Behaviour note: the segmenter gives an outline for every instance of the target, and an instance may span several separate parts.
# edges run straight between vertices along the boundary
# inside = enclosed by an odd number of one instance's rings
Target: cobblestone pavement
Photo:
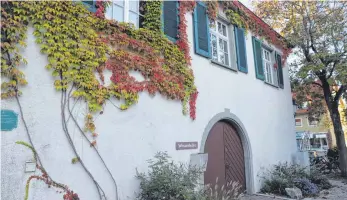
[[[321,191],[319,196],[314,198],[306,198],[302,200],[347,200],[347,180],[330,180],[330,181],[333,186],[333,188],[326,190]],[[241,200],[266,200],[283,199],[287,199],[289,198],[277,197],[270,197],[264,196],[252,195],[250,196],[246,195],[241,198]]]

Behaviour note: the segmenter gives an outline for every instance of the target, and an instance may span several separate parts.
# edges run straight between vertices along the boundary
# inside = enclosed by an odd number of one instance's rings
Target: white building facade
[[[211,40],[208,45],[210,57],[197,52],[194,28],[194,14],[186,13],[188,38],[190,45],[191,64],[195,78],[195,84],[199,92],[196,105],[196,117],[194,121],[182,115],[181,102],[167,99],[159,94],[153,97],[144,92],[140,94],[139,102],[125,111],[121,111],[113,106],[120,104],[115,100],[106,103],[102,114],[94,118],[99,135],[97,139],[97,148],[117,182],[119,200],[134,199],[139,189],[139,181],[135,178],[136,170],[147,173],[148,167],[147,160],[151,158],[159,151],[167,151],[174,161],[188,163],[192,154],[208,153],[208,167],[221,160],[216,158],[218,152],[209,153],[215,147],[222,146],[226,148],[224,143],[207,142],[211,132],[218,132],[216,123],[223,122],[223,127],[230,126],[232,131],[240,141],[243,158],[239,158],[242,162],[241,167],[245,170],[241,174],[245,189],[249,193],[259,192],[261,185],[260,175],[263,169],[279,162],[290,161],[297,151],[296,146],[294,121],[291,92],[287,65],[283,67],[280,74],[274,65],[279,55],[283,54],[281,50],[265,41],[261,42],[259,38],[254,40],[251,31],[246,34],[229,22],[226,16],[221,11],[215,25],[209,31]],[[49,71],[44,68],[48,64],[47,57],[41,53],[32,33],[33,29],[29,27],[26,47],[22,53],[29,63],[23,69],[29,84],[22,89],[23,94],[20,98],[23,110],[32,139],[46,169],[56,181],[66,184],[84,200],[98,199],[98,194],[93,184],[79,164],[71,164],[71,159],[75,157],[62,130],[60,107],[61,94],[52,87],[54,81]],[[10,131],[1,131],[1,179],[2,199],[13,200],[23,199],[26,182],[29,176],[41,172],[25,172],[26,162],[32,160],[32,154],[25,147],[15,144],[16,141],[28,141],[23,124],[18,115],[18,127]],[[105,191],[109,199],[115,199],[116,193],[112,181],[96,154],[78,131],[68,124],[74,131],[70,133],[78,152],[86,165]],[[61,195],[52,190],[47,189],[46,185],[38,181],[33,181],[30,186],[29,199],[42,200],[61,199]],[[121,10],[124,14],[114,13],[114,19],[119,18],[131,23],[141,12],[130,10],[134,7],[127,2],[122,6],[113,6],[108,9]],[[78,102],[74,108],[74,116],[83,124],[86,106],[84,102]],[[14,100],[2,100],[2,110],[11,110],[19,114],[19,108]],[[197,142],[197,148],[176,150],[176,142]],[[210,175],[227,173],[228,165],[224,163],[226,168]],[[141,75],[133,72],[134,77],[141,80]],[[257,60],[257,51],[262,56]],[[111,16],[112,10],[105,12]],[[105,75],[106,85],[109,78]],[[226,156],[221,154],[224,160]]]

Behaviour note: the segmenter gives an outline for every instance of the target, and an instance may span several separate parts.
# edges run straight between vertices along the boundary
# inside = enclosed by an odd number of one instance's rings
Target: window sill
[[[264,81],[264,83],[278,89],[279,87],[271,83]]]
[[[213,60],[211,60],[211,63],[222,67],[235,72],[239,72],[237,70],[229,66],[218,62]]]

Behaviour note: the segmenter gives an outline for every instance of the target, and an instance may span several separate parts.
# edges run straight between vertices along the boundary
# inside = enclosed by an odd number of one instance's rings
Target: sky
[[[253,8],[251,4],[252,1],[250,0],[239,0],[239,1],[251,10],[253,11]]]

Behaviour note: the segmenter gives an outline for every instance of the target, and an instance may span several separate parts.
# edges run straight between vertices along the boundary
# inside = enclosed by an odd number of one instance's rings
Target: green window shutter
[[[163,27],[163,31],[164,33],[171,41],[176,42],[178,34],[179,16],[178,17],[179,12],[178,7],[178,1],[163,1],[163,10],[162,15]]]
[[[276,61],[278,68],[277,70],[278,74],[278,83],[279,87],[283,89],[284,87],[283,75],[282,60],[281,55],[276,53],[276,55],[275,53]]]
[[[234,28],[236,44],[237,58],[237,60],[238,70],[242,72],[247,73],[248,71],[247,62],[246,47],[245,34],[244,29],[240,28],[238,28],[235,26]]]
[[[264,80],[265,76],[264,77],[264,72],[262,56],[262,45],[261,41],[254,37],[252,37],[253,48],[254,60],[255,65],[256,77],[257,78],[261,80]]]
[[[194,13],[194,35],[195,53],[208,58],[211,58],[210,37],[209,28],[209,21],[207,13],[207,8],[204,2],[198,1],[195,8]]]
[[[82,1],[83,4],[87,6],[85,7],[89,8],[87,9],[92,12],[96,12],[96,1],[94,0],[90,0],[88,1]]]

